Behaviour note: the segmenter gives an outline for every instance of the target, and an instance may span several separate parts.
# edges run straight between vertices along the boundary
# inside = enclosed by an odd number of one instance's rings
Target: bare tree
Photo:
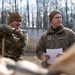
[[[65,0],[65,2],[66,8],[65,6],[66,14],[66,25],[68,22],[68,9],[67,11],[68,7],[67,4],[67,0]]]
[[[33,9],[33,5],[32,7],[32,28],[34,28],[34,20]]]
[[[38,28],[42,28],[42,3],[41,5],[42,1],[38,0],[37,1],[37,16],[36,27]]]
[[[28,24],[30,27],[30,21],[29,10],[29,0],[27,0],[27,6],[28,18]]]
[[[49,0],[43,0],[43,28],[48,28],[49,24],[48,26],[49,22],[48,24],[49,21],[48,20],[48,6]]]
[[[2,17],[2,25],[4,22],[4,0],[2,0],[2,15],[1,13]]]

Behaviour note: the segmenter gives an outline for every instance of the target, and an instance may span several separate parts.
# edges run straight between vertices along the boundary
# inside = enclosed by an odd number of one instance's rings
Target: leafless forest
[[[0,0],[0,6],[1,4],[0,9],[0,15],[1,13],[0,20],[0,24],[7,24],[7,20],[8,14],[9,13],[13,11],[19,12],[22,16],[23,20],[22,18],[22,26],[20,27],[25,28],[38,28],[36,29],[42,28],[47,29],[50,24],[48,18],[49,13],[53,10],[56,9],[60,10],[62,12],[63,18],[63,24],[68,27],[71,28],[75,27],[74,26],[75,14],[75,1],[73,0]]]

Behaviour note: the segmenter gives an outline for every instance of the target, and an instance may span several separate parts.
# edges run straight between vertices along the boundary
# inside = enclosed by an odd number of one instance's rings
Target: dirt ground
[[[41,60],[39,60],[34,52],[30,51],[31,52],[24,52],[24,54],[23,59],[34,63],[41,67]],[[25,74],[21,72],[16,72],[16,74],[14,75],[31,75],[29,74]]]

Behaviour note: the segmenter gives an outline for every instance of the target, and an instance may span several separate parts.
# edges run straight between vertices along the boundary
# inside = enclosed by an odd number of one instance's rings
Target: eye
[[[61,16],[58,18],[63,18]]]
[[[56,19],[60,18],[61,19],[63,17],[59,16],[54,18]]]
[[[16,20],[17,22],[21,22],[21,20]]]
[[[55,19],[58,19],[60,17],[55,17]]]

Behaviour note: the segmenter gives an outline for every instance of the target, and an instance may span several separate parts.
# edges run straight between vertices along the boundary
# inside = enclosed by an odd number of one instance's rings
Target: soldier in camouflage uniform
[[[60,11],[56,10],[52,11],[49,15],[49,18],[51,25],[48,29],[48,30],[43,33],[40,38],[37,44],[36,49],[36,53],[38,58],[44,62],[41,63],[44,68],[46,68],[50,65],[54,63],[47,63],[48,60],[52,61],[49,59],[51,58],[49,54],[47,54],[47,50],[56,50],[61,49],[63,52],[67,50],[66,49],[70,47],[74,42],[75,44],[75,34],[71,29],[64,27],[64,25],[62,23],[62,13]],[[60,55],[62,55],[66,53],[61,53],[63,54],[59,53],[58,52],[57,57]],[[53,55],[55,55],[54,53]]]
[[[0,26],[0,34],[2,37],[1,38],[5,37],[5,47],[4,56],[8,58],[10,58],[16,61],[19,60],[22,54],[23,48],[26,46],[27,42],[27,33],[26,31],[24,35],[21,29],[20,30],[21,16],[18,14],[20,13],[14,12],[13,12],[9,14],[8,21],[8,25],[4,25]],[[1,50],[1,45],[2,41],[1,40],[3,39],[0,39],[0,55],[2,51]]]

